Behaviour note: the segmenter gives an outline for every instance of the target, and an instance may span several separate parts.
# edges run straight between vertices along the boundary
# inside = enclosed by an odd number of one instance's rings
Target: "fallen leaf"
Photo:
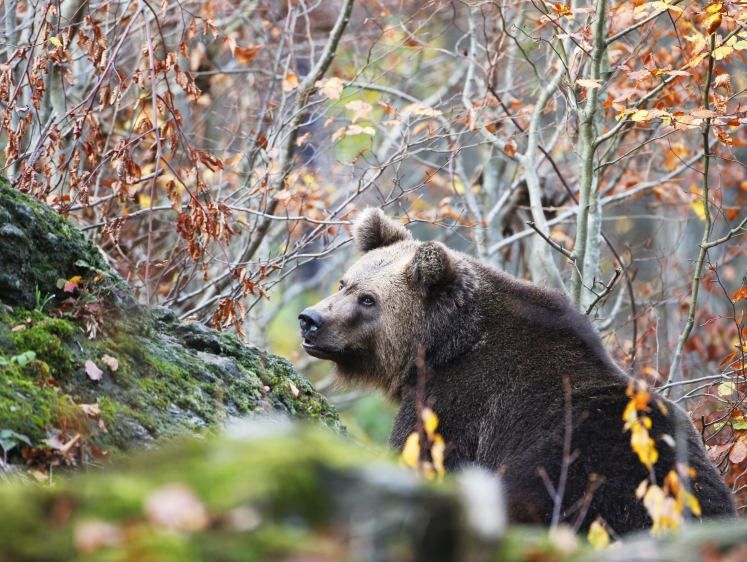
[[[123,539],[123,535],[120,529],[115,525],[101,521],[81,521],[76,526],[74,532],[74,541],[77,551],[82,554],[89,554],[105,546],[115,546],[121,543]]]
[[[12,332],[19,332],[26,329],[26,325],[24,324],[20,324],[22,325],[18,325],[12,328]]]
[[[101,358],[101,359],[113,372],[117,370],[119,366],[118,361],[116,358],[110,356],[105,354]]]
[[[92,418],[97,418],[102,413],[98,404],[78,404],[78,407],[85,412],[88,416]]]
[[[47,473],[41,470],[35,469],[30,469],[28,472],[33,476],[40,482],[44,482],[48,480],[49,476]]]
[[[177,531],[198,531],[204,529],[209,523],[208,513],[204,505],[191,489],[182,484],[170,484],[157,489],[146,498],[144,504],[144,510],[149,520],[158,526]]]
[[[246,532],[254,530],[261,524],[262,520],[261,516],[258,511],[251,507],[247,506],[239,506],[228,513],[227,521],[231,530],[235,532]]]
[[[92,445],[89,449],[90,454],[96,461],[101,462],[110,462],[111,455],[111,451],[103,451],[99,448]]]
[[[82,276],[74,276],[65,282],[63,287],[63,291],[71,293],[75,291],[75,290],[83,281]]]
[[[82,439],[82,434],[77,434],[66,443],[62,443],[58,436],[54,436],[50,439],[46,441],[47,445],[60,452],[63,456],[67,458],[72,448],[79,443]]]
[[[103,371],[91,360],[87,360],[85,363],[85,370],[91,380],[97,381],[102,379]]]
[[[300,392],[298,388],[291,382],[292,383],[289,383],[291,391],[293,395],[294,399],[297,399],[299,395]]]

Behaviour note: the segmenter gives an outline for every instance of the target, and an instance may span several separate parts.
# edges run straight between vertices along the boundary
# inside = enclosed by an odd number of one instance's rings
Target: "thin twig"
[[[571,261],[575,263],[576,262],[576,258],[574,254],[558,244],[540,230],[537,227],[534,222],[530,221],[526,221],[525,225],[526,224],[531,228],[538,234],[553,248],[564,255]]]
[[[605,285],[605,289],[599,294],[597,296],[594,301],[590,304],[585,313],[588,316],[594,308],[598,302],[608,295],[616,283],[618,279],[621,275],[623,271],[622,267],[618,267],[615,271],[614,275],[609,284]]]

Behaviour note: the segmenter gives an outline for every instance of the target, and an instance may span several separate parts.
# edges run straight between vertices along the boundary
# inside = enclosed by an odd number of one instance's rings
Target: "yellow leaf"
[[[433,464],[439,476],[439,481],[442,480],[445,473],[444,465],[445,447],[445,443],[443,439],[440,435],[436,434],[431,449],[431,456],[433,460]]]
[[[401,457],[404,462],[409,466],[413,468],[418,468],[420,459],[420,450],[419,435],[414,431],[408,438],[403,449]]]
[[[423,408],[421,416],[424,423],[424,428],[428,436],[429,440],[433,441],[435,431],[438,425],[438,418],[434,412],[429,408]]]
[[[702,199],[694,199],[690,204],[693,209],[698,217],[701,221],[705,221],[706,216],[704,207]]]
[[[649,436],[648,430],[646,426],[650,426],[651,423],[649,418],[643,417],[644,423],[636,422],[632,425],[631,432],[631,447],[638,456],[640,461],[649,469],[658,461],[658,452],[655,447],[655,442]]]
[[[603,525],[596,519],[591,525],[587,536],[588,542],[592,545],[594,549],[601,549],[607,547],[610,542],[610,537]]]
[[[656,1],[649,4],[647,4],[658,11],[663,11],[670,10],[679,12],[683,12],[683,9],[678,6],[669,4],[665,2],[660,1]]]
[[[52,44],[58,47],[62,47],[63,45],[61,41],[56,37],[50,37],[49,40]]]
[[[736,391],[736,386],[731,382],[727,382],[719,385],[717,390],[720,395],[724,397],[734,394]]]
[[[631,120],[637,122],[647,121],[649,115],[649,111],[647,110],[638,110],[632,115]]]
[[[685,492],[686,496],[687,505],[690,510],[696,517],[700,517],[702,512],[701,513],[701,508],[697,499],[692,493]]]
[[[622,110],[616,117],[616,121],[617,119],[618,121],[622,118],[627,115],[630,115],[636,113],[636,111],[631,109],[624,109],[626,110]]]
[[[668,497],[660,487],[656,485],[650,485],[643,499],[643,503],[652,519],[653,523],[651,534],[657,536],[662,534],[668,530],[677,530],[681,517],[677,510],[676,499]]]
[[[712,35],[720,26],[722,22],[722,18],[721,13],[717,11],[716,13],[712,13],[702,21],[701,25],[706,28],[707,35]]]
[[[625,410],[623,414],[623,420],[627,422],[626,426],[630,424],[631,425],[637,421],[637,410],[635,406],[635,401],[631,400],[627,405]],[[627,427],[624,429],[627,430]]]
[[[734,48],[727,46],[723,46],[716,48],[713,52],[713,56],[715,60],[721,60],[733,52]]]

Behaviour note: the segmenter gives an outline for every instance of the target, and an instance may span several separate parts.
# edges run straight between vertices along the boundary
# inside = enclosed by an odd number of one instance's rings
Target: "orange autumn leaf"
[[[718,368],[721,368],[729,364],[736,358],[737,354],[737,352],[733,352],[728,355],[719,363]]]
[[[739,302],[743,300],[747,299],[747,286],[740,288],[732,297],[732,302],[735,303]]]

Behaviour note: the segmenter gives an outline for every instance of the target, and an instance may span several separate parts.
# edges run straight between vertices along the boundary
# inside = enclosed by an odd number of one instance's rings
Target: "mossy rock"
[[[93,446],[109,453],[150,446],[157,440],[185,434],[206,435],[230,419],[261,414],[283,414],[296,418],[316,420],[341,432],[345,432],[333,407],[285,360],[244,344],[235,336],[206,328],[198,322],[183,323],[167,308],[139,306],[126,283],[104,262],[97,249],[79,230],[38,200],[11,189],[3,180],[0,184],[0,431],[6,430],[5,446],[14,445],[9,453],[10,461],[20,461],[23,444],[30,443],[30,449],[48,450],[47,440],[59,434],[63,440],[80,434],[80,456],[68,461],[85,461]],[[98,335],[88,338],[85,313],[77,316],[58,307],[68,299],[85,299],[88,312],[96,310]],[[90,290],[85,295],[58,289],[58,280],[79,276]],[[92,362],[101,373],[100,380],[92,380],[86,368]],[[36,294],[55,297],[45,308]],[[74,302],[67,307],[80,310]]]
[[[84,237],[76,227],[52,209],[34,198],[14,190],[4,177],[0,176],[0,298],[5,304],[31,309],[36,306],[36,288],[43,295],[50,295],[58,291],[56,284],[59,278],[69,279],[77,275],[86,275],[89,269],[80,263],[85,262],[91,267],[110,271],[123,296],[127,298],[129,305],[134,304],[134,299],[120,276],[108,268],[95,245]]]
[[[487,475],[467,472],[455,478],[448,475],[443,483],[429,482],[398,466],[386,454],[362,448],[329,432],[289,423],[242,422],[231,427],[225,437],[206,440],[185,440],[131,457],[112,470],[54,478],[53,484],[22,481],[22,474],[6,477],[11,484],[0,485],[0,560],[17,562],[108,561],[134,560],[212,562],[318,561],[507,562],[620,562],[634,560],[683,562],[742,561],[747,544],[747,526],[742,522],[718,522],[689,526],[680,533],[659,539],[643,534],[598,552],[568,529],[553,535],[537,527],[501,527],[489,538],[480,531],[502,506],[490,504],[483,484]]]
[[[0,560],[52,562],[74,560],[242,561],[287,560],[402,560],[453,561],[462,524],[460,503],[451,482],[437,486],[418,479],[383,456],[361,448],[330,433],[285,423],[244,424],[229,431],[229,439],[186,440],[135,456],[109,471],[98,471],[69,478],[55,478],[54,485],[21,482],[11,476],[12,484],[0,486]]]

